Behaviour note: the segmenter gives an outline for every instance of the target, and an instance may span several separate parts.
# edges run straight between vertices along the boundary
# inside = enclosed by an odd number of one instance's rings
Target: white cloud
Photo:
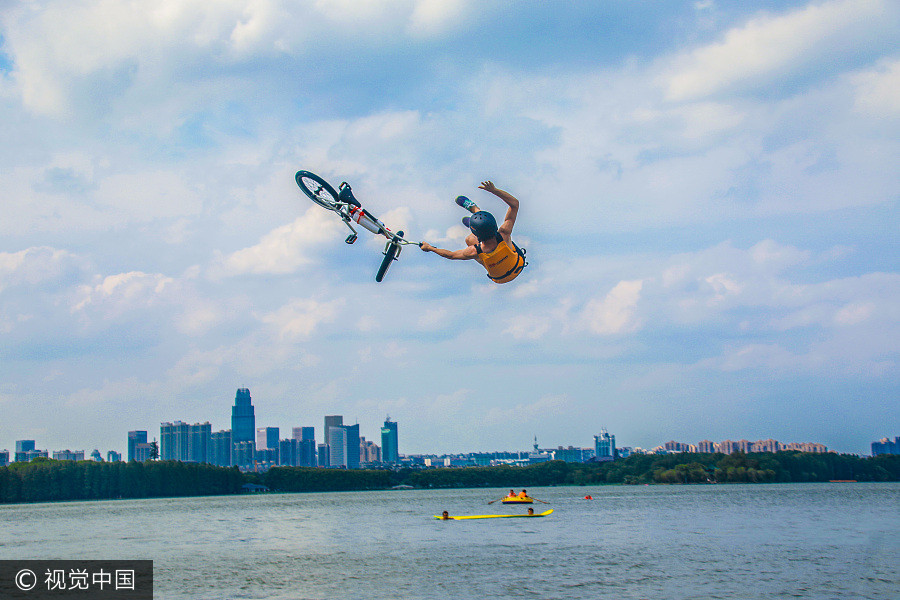
[[[638,280],[620,282],[603,298],[594,298],[587,302],[583,312],[583,316],[590,331],[600,335],[611,335],[632,332],[640,328],[642,323],[636,314],[636,308],[641,296],[643,281]]]
[[[338,238],[341,226],[340,220],[333,214],[318,207],[313,206],[293,222],[277,228],[264,236],[258,244],[235,252],[222,259],[220,267],[226,275],[253,274],[282,274],[294,272],[310,264],[314,259],[321,245],[334,241]],[[211,274],[216,275],[220,273],[220,269],[214,268]]]
[[[847,305],[840,309],[835,315],[835,324],[842,326],[852,326],[863,322],[872,317],[876,309],[875,304],[870,302],[859,302]]]
[[[821,57],[866,43],[872,34],[871,23],[885,20],[889,13],[888,3],[878,0],[836,0],[829,2],[809,5],[785,15],[755,17],[741,27],[729,30],[722,41],[698,48],[676,59],[669,72],[663,76],[668,98],[674,100],[688,100],[705,97],[726,89],[753,87],[799,69]]]
[[[98,284],[79,286],[77,293],[78,297],[71,309],[73,313],[84,311],[90,308],[103,311],[106,316],[116,316],[134,309],[152,306],[162,299],[172,299],[176,285],[175,279],[159,274],[150,274],[137,271],[105,276]]]
[[[3,13],[6,44],[15,63],[14,76],[25,106],[38,113],[60,115],[72,114],[79,90],[99,81],[118,88],[149,88],[153,80],[163,79],[176,84],[199,64],[222,67],[273,56],[303,57],[311,50],[336,52],[344,48],[393,46],[405,39],[433,38],[458,29],[463,23],[470,3],[464,0],[424,0],[396,2],[335,0],[294,3],[277,0],[229,0],[211,3],[194,0],[161,0],[150,5],[102,0],[91,2],[46,1],[37,9],[21,7]],[[322,32],[328,32],[329,45],[322,45]]]
[[[463,24],[470,5],[466,0],[420,0],[415,3],[407,28],[408,33],[419,38],[445,32],[449,29],[453,29]]]
[[[320,324],[334,321],[338,307],[344,303],[339,301],[320,302],[312,299],[295,299],[275,311],[261,316],[260,320],[274,328],[277,333],[278,338],[285,340],[308,339]]]
[[[74,268],[78,258],[67,251],[45,246],[29,248],[21,251],[13,252],[0,252],[0,292],[9,287],[19,285],[33,285],[58,279],[69,269]]]
[[[502,333],[511,335],[515,340],[537,340],[542,338],[550,330],[551,326],[550,318],[547,316],[525,315],[518,315],[509,318],[507,321],[507,327]]]
[[[873,69],[852,75],[850,79],[856,88],[856,96],[855,101],[857,109],[872,117],[900,117],[900,59],[888,59],[883,61]]]

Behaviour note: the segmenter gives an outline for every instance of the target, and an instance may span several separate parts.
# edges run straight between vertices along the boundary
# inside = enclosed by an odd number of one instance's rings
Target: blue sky
[[[0,11],[0,173],[3,202],[0,229],[0,449],[33,437],[42,449],[122,449],[128,429],[157,430],[159,421],[210,421],[215,429],[228,428],[235,388],[250,387],[260,426],[321,426],[324,414],[341,414],[373,440],[386,414],[400,423],[401,453],[527,448],[535,434],[542,446],[589,445],[602,427],[615,434],[619,445],[651,447],[669,440],[775,439],[820,442],[840,451],[866,453],[872,440],[900,434],[900,287],[898,197],[900,178],[900,6],[887,0],[835,0],[820,2],[498,2],[447,0],[294,2],[165,0],[155,3],[92,1],[7,2]],[[514,238],[529,251],[530,267],[513,284],[493,286],[475,263],[450,262],[408,247],[381,285],[374,282],[382,245],[369,234],[347,247],[344,226],[302,196],[292,180],[296,169],[314,170],[334,184],[349,181],[363,204],[391,227],[443,247],[460,248],[465,234],[453,197],[464,193],[498,214],[504,205],[476,187],[488,178],[522,202]]]

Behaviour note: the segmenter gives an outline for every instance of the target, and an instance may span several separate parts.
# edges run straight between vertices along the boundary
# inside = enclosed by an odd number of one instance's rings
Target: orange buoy
[[[587,500],[591,500],[593,499],[591,495],[587,495],[583,498]]]

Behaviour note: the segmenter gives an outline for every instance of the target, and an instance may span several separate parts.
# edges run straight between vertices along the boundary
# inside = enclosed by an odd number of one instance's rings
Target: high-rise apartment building
[[[616,455],[615,442],[615,435],[610,435],[606,429],[602,429],[600,435],[594,436],[595,446],[595,456],[598,461],[607,461],[614,460]]]
[[[287,438],[279,441],[278,450],[277,464],[281,466],[297,466],[297,459],[299,440],[292,438]]]
[[[360,466],[365,465],[376,464],[382,462],[382,454],[381,449],[378,445],[371,441],[366,440],[364,437],[360,437],[360,445],[359,454]]]
[[[190,440],[190,424],[180,421],[173,422],[163,422],[160,426],[160,460],[164,461],[169,460],[187,462],[189,455],[188,451]]]
[[[0,467],[4,467],[9,465],[9,451],[5,449],[0,451]]]
[[[328,435],[331,441],[328,445],[330,449],[329,467],[344,467],[350,469],[357,469],[360,465],[360,449],[359,424],[349,426],[331,426],[328,431]]]
[[[232,443],[232,433],[230,429],[228,430],[221,430],[211,434],[211,440],[210,444],[211,448],[210,463],[214,465],[226,467],[232,465],[233,444]]]
[[[388,415],[381,430],[381,448],[382,462],[389,464],[399,464],[398,426],[396,422],[390,420]]]
[[[751,451],[756,453],[769,452],[773,453],[778,452],[782,449],[782,444],[776,440],[770,438],[766,440],[760,440],[751,444]]]
[[[53,451],[52,455],[54,460],[69,461],[83,461],[85,458],[85,454],[83,450],[77,451],[72,451],[67,449],[65,450],[57,451]]]
[[[232,409],[231,427],[233,448],[232,464],[245,468],[251,467],[255,460],[255,448],[248,453],[246,446],[242,446],[239,461],[237,445],[241,443],[248,443],[254,447],[256,426],[254,409],[249,389],[245,388],[239,388],[236,393],[234,405]]]
[[[122,454],[112,450],[107,451],[107,459],[106,457],[107,462],[118,462],[122,461]]]
[[[139,443],[135,445],[134,453],[135,451],[134,460],[138,462],[143,462],[147,461],[151,459],[151,455],[153,448],[151,443]]]
[[[279,447],[279,434],[280,432],[278,427],[261,427],[256,429],[256,450],[271,449],[277,450]]]
[[[190,436],[188,453],[190,462],[207,463],[211,463],[211,424],[207,422],[190,425]]]
[[[147,444],[148,456],[149,458],[149,447],[147,435],[147,431],[134,430],[136,431],[128,431],[127,454],[128,462],[135,461],[140,461],[141,459],[137,458],[137,448],[138,444]]]
[[[565,448],[560,446],[555,450],[553,452],[554,456],[554,460],[559,460],[570,463],[579,463],[584,462],[594,455],[590,448],[585,448],[569,446]]]
[[[292,439],[296,441],[296,445],[295,466],[313,467],[317,466],[317,456],[315,436],[315,427],[294,427],[292,430]]]
[[[324,416],[324,427],[323,431],[324,439],[324,443],[330,446],[332,443],[330,437],[330,429],[333,427],[339,427],[343,426],[343,417],[339,415]]]
[[[703,440],[698,443],[698,452],[703,453],[713,453],[718,452],[718,444],[709,440]]]
[[[782,449],[788,451],[797,451],[809,453],[823,453],[827,452],[827,448],[824,444],[807,442],[803,443],[794,443],[783,444]]]
[[[731,454],[735,452],[740,452],[747,453],[751,452],[752,443],[745,439],[737,441],[725,440],[719,444],[719,448],[722,453]]]
[[[315,439],[315,427],[302,427],[298,426],[292,428],[292,439],[300,440],[309,439]]]
[[[871,445],[872,456],[877,456],[883,454],[900,454],[900,436],[895,436],[893,443],[889,438],[885,437],[876,442],[872,442]]]
[[[253,469],[255,465],[255,444],[251,441],[241,441],[233,443],[233,465],[235,465],[242,469]]]
[[[669,452],[691,452],[693,447],[689,444],[683,442],[679,442],[672,440],[664,444],[664,449]]]
[[[48,452],[45,450],[40,450],[36,449],[36,444],[35,440],[17,440],[16,442],[15,459],[14,457],[15,462],[28,462],[35,458],[42,457],[48,457]]]
[[[185,462],[210,463],[211,427],[209,422],[203,423],[190,424],[180,421],[175,421],[174,423],[168,422],[161,423],[160,430],[160,460],[172,460]]]

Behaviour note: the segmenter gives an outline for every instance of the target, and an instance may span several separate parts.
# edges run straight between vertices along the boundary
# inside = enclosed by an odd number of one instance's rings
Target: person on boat
[[[519,201],[509,193],[496,187],[491,181],[485,181],[478,187],[495,195],[506,203],[508,207],[503,223],[498,227],[496,219],[491,213],[480,209],[474,202],[464,196],[457,197],[456,203],[470,212],[471,216],[463,218],[463,223],[472,233],[466,237],[466,248],[453,251],[435,247],[424,241],[419,245],[424,252],[433,252],[442,257],[453,260],[475,260],[485,267],[489,278],[497,284],[506,283],[515,279],[526,265],[525,254],[510,238],[516,219],[519,207]]]
[[[527,515],[530,516],[534,516],[534,509],[532,508],[528,508],[527,511]]]
[[[527,492],[527,491],[523,489],[519,494],[518,496],[520,499],[524,499],[528,497]]]
[[[516,497],[515,491],[511,489],[509,492],[508,497],[512,498]]]

